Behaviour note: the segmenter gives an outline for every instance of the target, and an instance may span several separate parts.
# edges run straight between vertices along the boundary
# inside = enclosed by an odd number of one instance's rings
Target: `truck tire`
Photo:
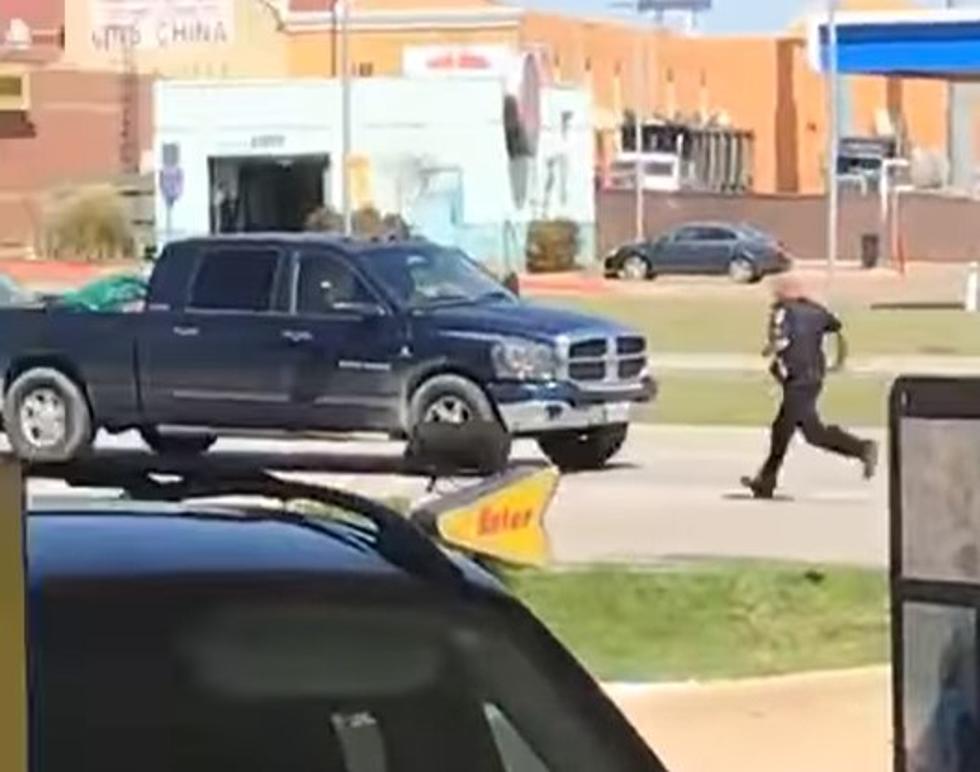
[[[79,385],[59,370],[47,367],[38,367],[27,370],[15,379],[6,393],[3,408],[4,426],[12,449],[19,458],[26,461],[54,463],[68,461],[87,451],[95,437],[91,411],[85,395]]]
[[[467,459],[459,459],[461,466],[476,466],[484,470],[494,467],[493,472],[506,465],[510,452],[510,436],[499,421],[490,400],[476,383],[462,376],[445,374],[435,376],[423,382],[411,397],[408,412],[408,425],[409,443],[405,454],[412,460],[416,460],[418,428],[427,424],[443,424],[449,427],[465,427],[468,423],[482,424],[484,429],[498,427],[499,431],[494,430],[494,441],[485,448],[465,448],[465,434],[449,431],[441,433],[445,440],[445,448],[434,447],[437,433],[429,433],[425,443],[425,452],[437,466],[452,466],[453,458],[464,454]]]
[[[164,433],[155,427],[142,427],[140,431],[140,435],[147,446],[160,455],[181,456],[192,456],[204,454],[211,449],[217,440],[216,435],[204,434],[172,434]]]
[[[566,431],[547,434],[539,438],[539,446],[544,454],[563,472],[571,472],[597,470],[601,468],[621,450],[627,437],[628,431],[628,424],[618,424],[577,431]]]

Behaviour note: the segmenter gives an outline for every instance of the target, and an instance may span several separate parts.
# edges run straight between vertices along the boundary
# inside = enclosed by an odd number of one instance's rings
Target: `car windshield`
[[[466,304],[493,301],[514,301],[516,297],[485,270],[459,250],[432,245],[388,247],[372,254],[366,262],[366,268],[383,287],[402,305],[414,308],[454,304]]]

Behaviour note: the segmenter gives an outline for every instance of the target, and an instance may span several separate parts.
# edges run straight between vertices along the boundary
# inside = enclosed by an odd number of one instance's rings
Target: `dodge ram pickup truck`
[[[98,429],[114,433],[135,429],[157,453],[205,453],[223,431],[377,432],[408,439],[424,423],[497,422],[509,437],[535,438],[546,455],[563,470],[601,468],[623,446],[633,405],[651,400],[656,387],[648,371],[647,344],[641,335],[606,320],[530,304],[507,290],[461,252],[424,241],[360,241],[310,234],[255,235],[192,238],[167,245],[154,266],[144,307],[132,312],[92,312],[72,307],[14,308],[0,311],[0,371],[3,375],[3,425],[15,454],[29,461],[62,462],[86,451]]]

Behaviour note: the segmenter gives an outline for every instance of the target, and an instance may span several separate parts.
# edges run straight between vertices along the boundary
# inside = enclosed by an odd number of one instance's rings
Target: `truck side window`
[[[265,311],[269,309],[279,260],[279,253],[271,249],[260,249],[222,248],[204,252],[195,280],[189,307],[199,310],[240,311]]]
[[[326,254],[303,255],[301,260],[297,304],[297,312],[303,314],[322,314],[352,306],[377,305],[378,301],[353,269],[339,258]]]

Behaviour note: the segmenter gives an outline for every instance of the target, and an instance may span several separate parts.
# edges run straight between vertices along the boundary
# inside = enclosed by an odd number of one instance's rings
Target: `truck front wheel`
[[[510,436],[500,423],[489,399],[476,383],[464,377],[451,374],[441,374],[424,381],[412,395],[409,406],[409,442],[406,452],[411,459],[424,455],[437,467],[477,468],[488,472],[498,470],[506,465],[510,451]],[[423,437],[420,428],[436,426],[436,431],[425,432]],[[466,431],[468,425],[476,431]],[[474,442],[482,446],[474,448]],[[421,445],[425,446],[423,455]]]
[[[94,436],[93,421],[87,400],[81,388],[68,376],[53,368],[40,367],[27,370],[14,380],[5,397],[3,408],[4,426],[12,449],[19,458],[33,462],[56,463],[68,461],[85,451],[92,443]]]
[[[166,433],[155,427],[144,427],[140,429],[140,434],[143,440],[152,450],[161,455],[180,456],[191,456],[205,454],[215,443],[218,437],[208,434],[174,434]]]
[[[628,424],[618,424],[582,430],[564,431],[547,434],[539,438],[539,446],[544,454],[563,472],[587,471],[600,469],[621,450],[627,437]]]

